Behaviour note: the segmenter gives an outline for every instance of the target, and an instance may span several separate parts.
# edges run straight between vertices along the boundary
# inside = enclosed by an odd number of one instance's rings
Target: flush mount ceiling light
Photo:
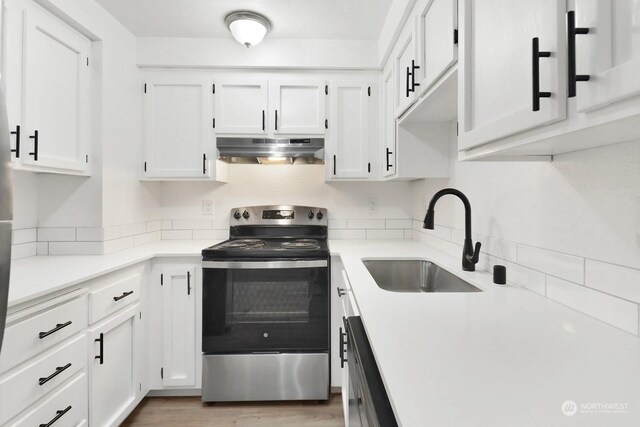
[[[271,29],[271,24],[269,20],[263,16],[253,12],[245,11],[239,11],[231,13],[225,17],[225,22],[233,37],[240,43],[248,47],[254,46],[260,43]]]

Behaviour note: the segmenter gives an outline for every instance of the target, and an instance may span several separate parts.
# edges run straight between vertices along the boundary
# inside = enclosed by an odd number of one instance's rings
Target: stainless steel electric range
[[[329,352],[330,344],[329,252],[327,244],[327,211],[321,208],[296,206],[257,206],[232,209],[230,216],[230,239],[202,251],[203,259],[203,317],[202,340],[203,362],[202,399],[207,402],[226,401],[300,400],[325,400],[329,398],[330,379]]]

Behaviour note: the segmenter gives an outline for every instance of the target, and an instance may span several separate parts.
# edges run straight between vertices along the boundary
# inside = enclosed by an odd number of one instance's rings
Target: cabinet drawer
[[[92,324],[121,309],[138,300],[140,296],[140,286],[142,278],[141,274],[135,274],[120,279],[101,288],[89,292],[89,322]]]
[[[85,328],[87,323],[86,297],[75,299],[13,324],[6,328],[0,361],[0,373],[1,373],[51,347]]]
[[[70,427],[79,425],[79,423],[87,418],[87,376],[85,371],[55,391],[41,403],[6,425],[8,427],[31,426],[48,425],[54,418],[59,417],[53,424],[56,427]]]
[[[60,385],[69,379],[77,372],[85,368],[87,357],[87,343],[85,334],[51,351],[46,352],[31,363],[19,369],[7,372],[0,379],[0,425],[46,395]]]
[[[342,270],[343,285],[345,290],[344,294],[340,297],[342,306],[343,316],[346,317],[359,316],[359,312],[355,303],[352,290],[351,285],[345,270]]]

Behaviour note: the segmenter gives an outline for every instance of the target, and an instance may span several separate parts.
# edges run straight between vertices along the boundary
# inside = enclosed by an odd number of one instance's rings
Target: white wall
[[[268,204],[286,204],[316,206],[328,208],[330,219],[400,219],[411,218],[411,184],[406,182],[394,183],[370,183],[358,182],[329,184],[324,182],[325,174],[323,165],[305,165],[295,166],[273,165],[229,165],[229,183],[225,184],[194,182],[168,182],[162,184],[161,209],[163,219],[202,219],[213,220],[214,228],[227,228],[229,212],[233,207]],[[214,200],[214,216],[202,215],[202,199]],[[377,210],[373,215],[367,212],[367,203],[369,198],[375,198],[377,202]]]

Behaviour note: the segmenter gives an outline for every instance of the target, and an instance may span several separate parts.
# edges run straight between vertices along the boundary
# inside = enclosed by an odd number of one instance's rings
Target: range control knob
[[[240,212],[236,210],[233,215],[233,217],[237,220],[238,220],[242,217],[241,216]]]
[[[314,218],[314,214],[313,211],[309,211],[308,216],[309,219],[313,219]]]
[[[322,220],[323,216],[324,216],[322,212],[320,211],[316,214],[316,218],[319,220]]]
[[[242,215],[242,216],[244,219],[248,219],[250,217],[250,213],[246,210],[245,210]]]

